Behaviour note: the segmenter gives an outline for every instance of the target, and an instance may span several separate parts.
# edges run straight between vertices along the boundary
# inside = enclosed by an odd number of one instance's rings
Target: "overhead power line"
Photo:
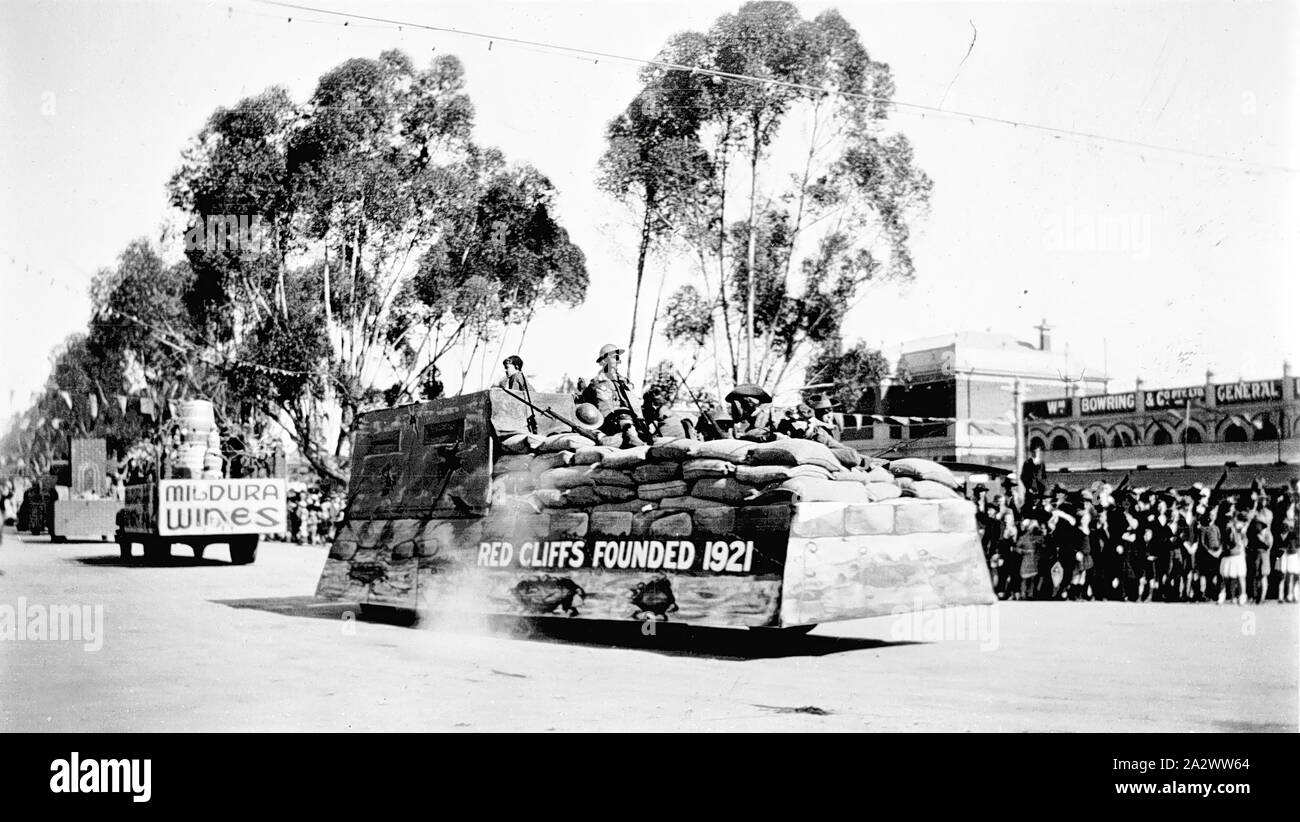
[[[485,40],[490,44],[501,43],[573,54],[598,61],[604,59],[706,75],[729,81],[771,85],[824,95],[832,95],[863,100],[931,115],[953,117],[1026,129],[1052,135],[1114,144],[1150,151],[1157,151],[1287,173],[1296,173],[1297,169],[1286,166],[1249,160],[1179,147],[1152,143],[1080,130],[1062,128],[1008,118],[947,109],[936,106],[879,97],[867,93],[825,88],[790,81],[729,72],[711,68],[629,56],[604,51],[463,29],[327,9],[276,0],[253,0],[258,4],[381,24],[398,29],[410,28]]]

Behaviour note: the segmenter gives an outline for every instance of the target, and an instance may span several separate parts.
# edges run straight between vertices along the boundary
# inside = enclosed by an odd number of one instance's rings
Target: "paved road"
[[[779,642],[744,631],[665,629],[645,637],[637,625],[564,625],[545,634],[507,620],[456,620],[412,628],[353,619],[351,607],[315,603],[310,596],[326,552],[320,547],[265,543],[254,566],[228,566],[223,548],[213,547],[203,562],[181,556],[160,567],[121,564],[111,543],[53,544],[9,531],[0,550],[0,638],[6,608],[85,604],[102,606],[101,643],[0,639],[0,731],[590,729],[1296,731],[1300,674],[1300,607],[1273,603],[1249,610],[1232,606],[1084,603],[1006,603],[984,613],[985,640],[926,640],[942,629],[976,631],[981,625],[885,618],[825,625],[806,638]]]

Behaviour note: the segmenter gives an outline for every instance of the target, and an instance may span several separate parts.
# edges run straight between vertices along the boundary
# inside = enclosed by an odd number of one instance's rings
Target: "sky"
[[[1297,167],[1300,7],[1293,3],[854,2],[796,4],[806,18],[833,6],[856,28],[872,57],[892,66],[898,101],[944,109],[944,116],[899,106],[888,123],[913,141],[916,162],[935,182],[928,215],[913,226],[914,283],[874,285],[848,315],[846,337],[880,347],[892,361],[905,341],[966,330],[1005,332],[1032,341],[1043,318],[1052,325],[1054,345],[1115,378],[1110,390],[1200,383],[1210,368],[1218,381],[1278,377],[1285,359],[1300,367]],[[637,65],[443,33],[338,19],[254,2],[41,2],[5,0],[0,15],[0,422],[26,406],[48,376],[50,351],[89,319],[89,281],[136,237],[158,238],[176,219],[164,192],[182,151],[214,109],[278,83],[304,101],[323,72],[347,59],[401,47],[423,65],[435,54],[453,52],[464,62],[476,116],[475,138],[541,170],[558,187],[557,214],[586,255],[592,283],[583,307],[546,312],[532,323],[524,352],[539,385],[593,373],[599,344],[627,340],[637,236],[630,214],[597,190],[594,179],[605,127],[638,90]],[[650,59],[675,32],[705,29],[735,2],[373,2],[318,0],[311,6]],[[964,118],[956,112],[1100,135],[1114,140],[1062,136],[1021,125]],[[647,278],[653,295],[665,263],[654,259]]]

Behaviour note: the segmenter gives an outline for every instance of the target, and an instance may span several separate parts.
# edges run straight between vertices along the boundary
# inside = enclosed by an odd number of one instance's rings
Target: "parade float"
[[[772,442],[675,440],[628,448],[597,444],[601,439],[571,425],[575,402],[570,394],[531,394],[532,409],[506,390],[493,390],[362,414],[354,434],[349,495],[345,516],[316,588],[318,598],[418,613],[471,612],[571,619],[662,621],[713,626],[805,630],[818,623],[994,601],[971,504],[953,490],[957,482],[938,464],[907,459],[869,468],[811,440],[782,439]]]
[[[145,560],[158,561],[169,556],[173,544],[188,544],[196,558],[201,558],[209,544],[227,544],[232,565],[254,563],[261,536],[280,534],[286,530],[286,481],[282,478],[228,478],[211,402],[192,400],[179,403],[172,447],[162,463],[162,477],[125,486],[125,501],[117,517],[116,539],[123,560],[132,559],[134,544],[141,544]]]

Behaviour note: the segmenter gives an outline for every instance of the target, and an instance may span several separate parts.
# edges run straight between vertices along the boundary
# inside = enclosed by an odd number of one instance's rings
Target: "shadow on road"
[[[195,567],[228,566],[230,562],[218,559],[204,558],[200,559],[192,556],[173,556],[155,561],[136,556],[130,559],[123,559],[115,554],[80,557],[73,558],[69,561],[88,566],[153,567]]]
[[[890,642],[877,639],[795,634],[775,629],[736,629],[703,627],[680,624],[613,621],[530,618],[505,615],[483,616],[483,633],[501,639],[629,649],[676,656],[691,656],[735,660],[767,659],[797,656],[816,656],[917,644],[912,642]],[[418,624],[425,629],[440,630],[438,618],[419,620],[410,611],[320,600],[310,596],[293,597],[216,600],[212,602],[235,608],[249,608],[291,616],[334,620],[359,618],[366,622],[408,627]],[[454,633],[464,626],[464,619],[452,618],[448,631]]]

